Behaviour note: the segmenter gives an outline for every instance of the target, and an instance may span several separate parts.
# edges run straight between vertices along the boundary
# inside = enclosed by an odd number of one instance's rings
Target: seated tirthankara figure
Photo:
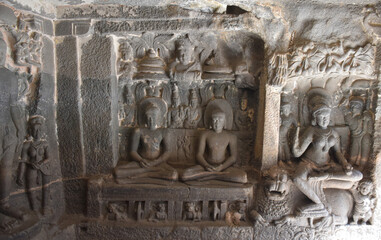
[[[155,178],[171,180],[177,180],[178,176],[177,171],[166,163],[169,157],[168,140],[165,129],[159,128],[159,123],[164,121],[160,121],[159,117],[166,115],[162,108],[160,108],[159,100],[155,98],[144,100],[148,103],[144,109],[144,104],[139,105],[145,110],[145,120],[148,128],[137,128],[133,134],[132,139],[132,143],[130,155],[133,161],[126,164],[120,164],[115,168],[114,173],[117,180],[125,178]]]
[[[197,156],[198,165],[186,169],[181,177],[181,179],[185,181],[194,180],[209,180],[213,179],[233,182],[244,183],[248,182],[246,172],[232,166],[236,162],[237,150],[237,140],[236,136],[223,130],[225,125],[226,116],[224,111],[217,108],[211,113],[213,131],[203,132],[200,139]]]
[[[308,105],[312,118],[311,125],[306,129],[301,137],[299,137],[300,126],[298,127],[293,146],[293,152],[296,157],[300,157],[301,161],[298,165],[293,180],[298,189],[306,195],[309,199],[314,202],[310,205],[304,206],[300,209],[302,213],[309,214],[321,214],[328,213],[325,203],[325,197],[323,189],[327,188],[342,189],[349,189],[358,181],[362,179],[362,174],[351,166],[344,157],[341,151],[339,134],[329,126],[331,110],[328,95],[322,88],[310,89]],[[333,153],[336,160],[340,163],[342,167],[338,169],[336,165],[330,161],[330,152]]]

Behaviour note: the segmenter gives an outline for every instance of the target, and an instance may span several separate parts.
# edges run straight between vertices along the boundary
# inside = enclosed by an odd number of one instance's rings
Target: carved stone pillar
[[[92,174],[107,173],[113,168],[114,164],[113,158],[114,158],[112,141],[111,112],[111,89],[112,81],[116,81],[115,77],[111,77],[111,39],[105,36],[94,35],[89,39],[81,39],[80,67],[81,83],[81,92],[83,131],[83,145],[86,158],[86,174]]]
[[[280,121],[279,115],[280,111],[281,89],[280,87],[266,84],[266,88],[265,92],[266,96],[264,115],[264,127],[263,138],[262,161],[262,165],[261,170],[265,170],[277,163],[278,159],[279,137],[279,131]]]

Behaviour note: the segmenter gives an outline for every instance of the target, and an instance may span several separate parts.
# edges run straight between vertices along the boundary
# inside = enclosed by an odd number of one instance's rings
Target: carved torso
[[[224,132],[220,133],[217,133],[213,131],[210,131],[206,139],[206,146],[207,146],[206,150],[208,155],[206,159],[208,163],[212,164],[213,165],[217,165],[222,163],[226,160],[228,152],[228,146],[229,144],[232,140],[232,136]]]
[[[45,157],[46,149],[48,145],[46,140],[40,140],[36,141],[32,140],[27,143],[29,146],[28,150],[29,162],[32,163],[37,163],[45,159]]]
[[[185,116],[185,112],[183,108],[184,107],[178,106],[180,107],[170,109],[171,124],[170,127],[177,128],[182,127],[184,120]]]
[[[318,127],[311,127],[306,131],[309,131],[309,134],[312,141],[310,145],[307,149],[305,153],[303,154],[302,158],[307,159],[313,162],[318,166],[322,166],[328,163],[330,159],[329,152],[330,148],[336,144],[338,140],[336,132],[332,128],[328,127],[327,129],[322,129]]]
[[[162,130],[160,129],[152,130],[154,131],[147,129],[140,129],[140,142],[139,149],[138,153],[144,158],[149,160],[153,160],[159,157],[161,153],[161,143],[163,139],[163,137]]]
[[[187,110],[187,117],[185,123],[185,127],[188,128],[193,128],[197,127],[197,125],[201,118],[201,109],[197,107],[196,108],[190,107]]]
[[[292,125],[295,124],[295,121],[292,116],[288,116],[288,117],[283,116],[281,119],[281,125],[279,130],[280,140],[282,142],[287,142],[288,140],[288,133]]]
[[[370,114],[366,112],[361,115],[359,115],[352,117],[349,121],[349,126],[351,133],[352,137],[358,137],[362,136],[367,133],[370,133],[371,135],[372,129],[372,118]]]

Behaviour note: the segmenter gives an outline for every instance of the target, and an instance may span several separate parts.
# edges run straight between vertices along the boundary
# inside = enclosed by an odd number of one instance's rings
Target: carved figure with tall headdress
[[[344,189],[350,189],[354,184],[362,179],[362,174],[351,166],[347,161],[341,152],[340,139],[339,135],[333,128],[329,126],[331,112],[330,97],[324,88],[314,88],[308,91],[308,106],[312,119],[310,124],[300,137],[300,127],[297,128],[293,147],[293,155],[301,160],[300,161],[294,174],[293,181],[297,188],[310,199],[313,203],[300,207],[300,215],[313,216],[328,216],[329,212],[327,207],[325,196],[323,189],[327,188]],[[337,166],[335,162],[330,160],[332,156],[339,163],[341,167]]]
[[[198,58],[196,55],[195,46],[191,42],[188,35],[177,40],[175,44],[176,50],[176,58],[174,62],[170,64],[170,77],[172,81],[177,82],[180,88],[186,88],[190,86],[193,82],[201,79],[201,66]]]

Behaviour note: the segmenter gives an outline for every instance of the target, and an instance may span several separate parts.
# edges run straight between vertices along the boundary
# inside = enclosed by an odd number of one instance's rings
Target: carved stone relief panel
[[[6,238],[11,236],[15,238],[27,235],[34,236],[40,231],[43,219],[52,219],[52,206],[56,204],[52,202],[52,191],[48,184],[59,170],[53,168],[54,154],[50,147],[49,140],[46,133],[45,118],[39,115],[35,115],[38,109],[40,97],[42,50],[43,43],[39,19],[32,15],[14,11],[13,16],[18,20],[13,23],[5,23],[0,20],[0,43],[1,115],[1,161],[2,165],[0,176],[1,181],[0,202],[1,221],[0,234],[1,238]],[[26,201],[19,200],[25,196]],[[15,182],[18,184],[17,191]]]
[[[327,228],[350,223],[357,224],[361,221],[367,223],[372,215],[373,195],[371,178],[373,162],[370,151],[373,141],[376,78],[374,65],[375,57],[375,47],[369,44],[354,47],[343,41],[331,44],[307,43],[301,46],[291,47],[289,53],[275,54],[270,58],[269,83],[279,88],[280,102],[280,115],[278,163],[264,172],[251,216],[258,228],[255,235],[261,238],[264,231],[274,231],[277,235],[291,239],[328,237],[333,232]],[[367,213],[360,216],[357,212],[367,208]],[[357,203],[359,198],[363,199],[363,205]]]
[[[166,106],[166,114],[161,111],[163,118],[160,127],[168,128],[167,133],[170,137],[171,163],[179,165],[192,165],[195,161],[196,143],[198,138],[197,129],[209,128],[204,119],[206,106],[212,101],[222,99],[233,109],[228,114],[232,117],[230,129],[235,131],[238,138],[240,155],[237,165],[248,166],[253,156],[254,143],[252,136],[256,130],[256,116],[258,107],[255,103],[258,98],[258,82],[261,68],[263,49],[260,48],[261,40],[256,36],[241,32],[232,32],[221,34],[217,32],[185,34],[160,34],[153,32],[146,32],[139,35],[128,34],[115,36],[115,47],[118,51],[116,62],[119,91],[119,106],[118,115],[120,126],[120,138],[123,143],[121,147],[121,158],[126,159],[128,155],[128,129],[134,128],[145,127],[144,114],[141,104],[149,99],[161,99]]]

